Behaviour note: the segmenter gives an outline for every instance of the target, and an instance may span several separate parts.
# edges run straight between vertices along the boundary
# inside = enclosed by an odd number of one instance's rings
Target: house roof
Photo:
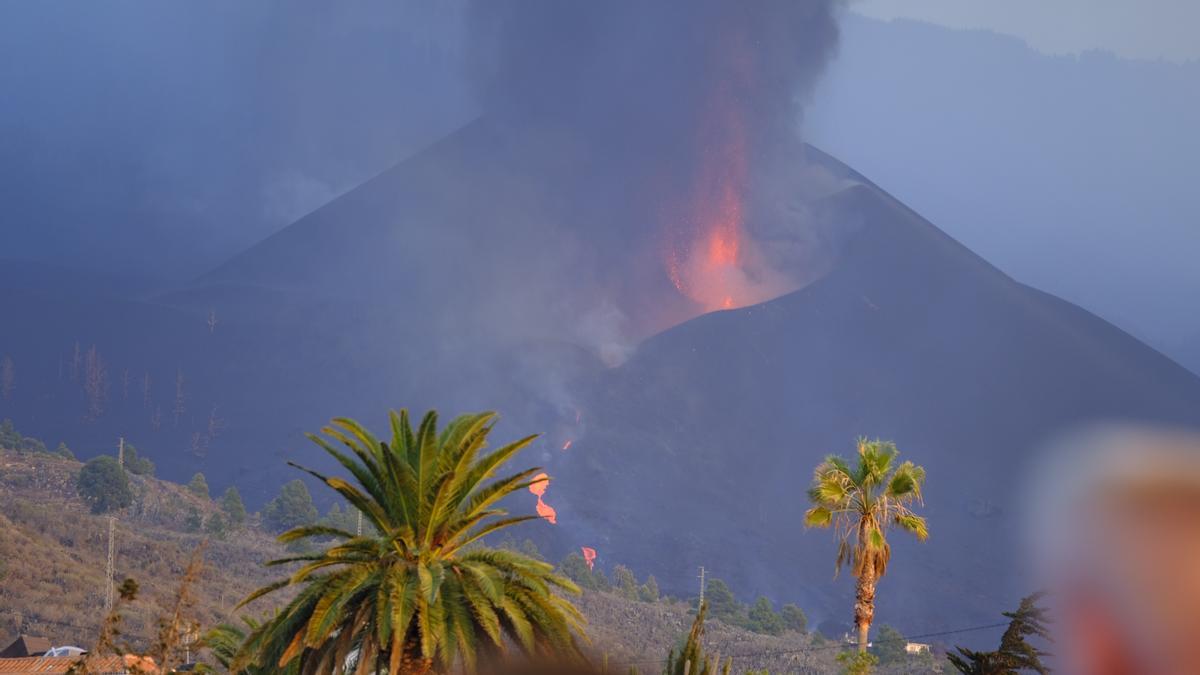
[[[19,657],[38,656],[51,649],[52,645],[47,638],[20,634],[17,638],[0,652],[0,658],[12,658]]]
[[[0,658],[0,674],[7,675],[21,675],[66,674],[78,661],[78,657],[38,657]],[[127,671],[121,657],[117,656],[94,658],[91,672],[97,675],[125,675]]]

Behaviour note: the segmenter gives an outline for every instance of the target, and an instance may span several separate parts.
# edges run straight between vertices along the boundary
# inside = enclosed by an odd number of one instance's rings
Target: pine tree
[[[784,605],[781,609],[780,614],[787,629],[800,633],[807,633],[807,618],[803,611],[796,605],[790,603]]]
[[[245,522],[247,514],[244,504],[236,487],[231,485],[223,494],[220,501],[220,507],[225,516],[227,521],[232,528],[240,528]]]
[[[618,594],[627,600],[636,601],[639,599],[637,582],[635,577],[631,570],[623,565],[616,565],[613,569],[614,584],[615,584]]]
[[[318,520],[318,514],[307,487],[302,480],[297,479],[283,485],[279,495],[266,505],[263,511],[263,521],[270,530],[278,532],[313,524]]]
[[[205,476],[198,471],[191,479],[187,485],[187,489],[193,494],[204,499],[209,499],[210,495],[209,488]]]
[[[650,574],[644,584],[639,588],[638,593],[640,599],[645,602],[657,602],[660,597],[660,590],[656,578]]]

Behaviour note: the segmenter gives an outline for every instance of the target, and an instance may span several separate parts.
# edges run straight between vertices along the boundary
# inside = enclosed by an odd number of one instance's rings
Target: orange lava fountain
[[[745,200],[749,182],[748,139],[744,115],[737,102],[737,90],[748,85],[750,78],[750,61],[745,49],[736,48],[729,51],[736,57],[721,65],[731,70],[716,82],[703,115],[699,131],[701,144],[700,163],[692,184],[690,200],[679,223],[670,229],[667,262],[667,271],[676,288],[706,312],[743,306],[759,301],[746,277],[744,236]],[[740,47],[740,40],[735,40],[735,47]]]
[[[597,556],[597,551],[593,548],[583,546],[581,549],[584,559],[590,570],[594,569],[594,563]]]

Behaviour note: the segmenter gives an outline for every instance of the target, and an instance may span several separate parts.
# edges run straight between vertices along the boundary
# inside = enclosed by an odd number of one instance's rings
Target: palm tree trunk
[[[877,579],[873,568],[869,565],[857,579],[856,596],[856,601],[854,606],[855,622],[858,638],[858,649],[860,653],[866,653],[869,631],[873,618]]]

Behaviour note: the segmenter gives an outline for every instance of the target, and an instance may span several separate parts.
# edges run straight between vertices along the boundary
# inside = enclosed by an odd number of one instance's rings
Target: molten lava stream
[[[544,502],[543,497],[550,483],[550,479],[548,475],[543,472],[534,477],[528,489],[532,493],[537,496],[536,511],[538,515],[553,524],[557,524],[557,517],[555,509]]]

